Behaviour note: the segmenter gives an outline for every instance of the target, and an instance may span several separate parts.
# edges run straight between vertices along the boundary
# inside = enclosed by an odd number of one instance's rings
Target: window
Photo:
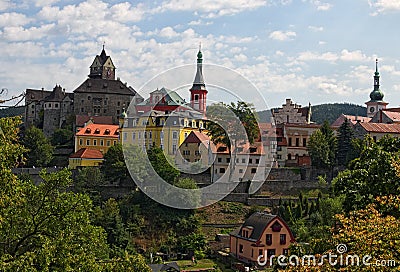
[[[254,257],[254,249],[252,247],[251,256],[252,257]]]
[[[138,132],[138,139],[141,139],[141,132]]]
[[[282,245],[286,244],[286,234],[280,234],[280,244]]]
[[[276,254],[276,250],[274,249],[268,249],[267,252],[267,257],[270,258],[270,257],[275,255]]]
[[[144,135],[145,140],[147,137],[147,132],[145,130]]]
[[[230,158],[226,158],[226,163],[230,163]]]
[[[190,150],[183,150],[183,155],[190,155]]]
[[[251,173],[256,173],[256,170],[258,169],[254,168],[251,168]]]
[[[195,153],[196,156],[199,156],[200,155],[200,151],[196,150]]]
[[[242,163],[245,163],[246,162],[245,158],[242,158]]]
[[[173,144],[172,150],[173,154],[175,154],[177,149],[177,148],[176,144]]]
[[[117,141],[114,140],[113,143],[114,147],[117,143]]]
[[[152,139],[152,131],[150,131],[149,134],[149,138]]]
[[[252,163],[252,159],[250,157],[249,162],[250,165]]]
[[[299,143],[300,139],[298,138],[296,138],[296,147],[300,146],[299,145]]]
[[[256,164],[259,164],[260,163],[260,159],[256,159]]]
[[[178,137],[178,133],[175,131],[173,131],[172,139],[173,137],[173,139],[177,139]]]
[[[274,221],[276,222],[271,226],[273,227],[271,227],[273,232],[280,232],[280,231],[282,227],[281,223],[280,225],[278,221]]]
[[[199,95],[197,93],[194,97],[194,100],[197,101],[199,100]]]
[[[118,106],[120,106],[120,102],[118,100],[117,105]]]
[[[83,113],[84,112],[84,108],[81,108],[81,112]]]
[[[83,145],[83,139],[79,139],[79,145]]]
[[[110,144],[110,140],[107,140],[107,146],[110,146],[111,142]]]
[[[123,138],[126,142],[127,138],[127,133],[125,133],[127,132],[123,133]]]
[[[272,243],[272,234],[266,234],[266,243],[267,245],[271,245]]]
[[[100,146],[104,146],[104,140],[100,140]]]
[[[306,147],[307,145],[307,143],[306,138],[303,138],[303,147]]]
[[[288,145],[291,146],[292,146],[292,138],[289,138],[289,142]]]
[[[222,162],[222,158],[218,158],[218,160],[217,158],[218,162]]]
[[[243,169],[239,169],[239,173],[242,174],[243,173]]]
[[[291,160],[292,158],[291,154],[288,154],[288,160]]]
[[[244,248],[242,244],[239,244],[239,253],[243,253],[244,252]]]
[[[96,146],[97,146],[97,140],[95,138],[93,141],[93,145]]]
[[[55,108],[58,108],[59,104],[58,106],[58,103],[55,103]]]
[[[219,173],[225,173],[225,168],[220,168],[219,171]]]
[[[90,139],[86,140],[86,145],[89,146],[90,144],[90,140],[88,140]]]

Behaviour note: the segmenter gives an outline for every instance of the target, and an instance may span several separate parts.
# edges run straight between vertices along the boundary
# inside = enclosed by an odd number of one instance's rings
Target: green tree
[[[152,148],[147,150],[147,155],[154,169],[161,178],[167,182],[171,184],[175,183],[180,173],[175,166],[174,168],[173,164],[172,159],[168,159],[161,148],[152,146]]]
[[[33,126],[26,130],[23,140],[23,145],[29,150],[25,154],[27,161],[26,165],[29,167],[34,167],[32,166],[40,167],[47,166],[51,161],[53,157],[53,153],[54,149],[50,142],[46,137],[43,132],[43,131]]]
[[[334,166],[336,164],[337,148],[337,139],[333,130],[330,126],[330,125],[328,121],[324,121],[324,122],[320,129],[325,138],[326,143],[327,142],[329,149],[329,153],[328,160],[329,158],[329,163],[328,167],[330,168]]]
[[[338,137],[338,144],[337,161],[338,165],[347,165],[347,164],[350,160],[354,159],[353,155],[354,153],[352,141],[353,141],[354,134],[353,129],[347,119],[343,122],[343,123],[339,128],[338,134],[337,139]]]
[[[106,180],[112,183],[116,183],[121,182],[126,180],[130,180],[130,175],[125,162],[123,151],[122,144],[119,143],[110,147],[107,152],[104,156],[104,162],[102,168]]]
[[[347,170],[340,172],[338,176],[332,181],[335,195],[344,195],[344,210],[349,211],[362,209],[374,201],[376,197],[400,193],[400,179],[396,171],[395,162],[399,161],[400,139],[389,136],[385,136],[376,143],[370,136],[366,136],[360,147],[361,151],[359,157],[350,162]]]
[[[69,129],[56,129],[53,134],[51,140],[51,142],[53,146],[66,145],[73,145],[73,142],[72,142],[74,135],[73,131]]]
[[[312,165],[318,168],[324,168],[324,169],[328,168],[330,164],[329,157],[329,145],[325,138],[325,137],[322,132],[318,129],[310,136],[310,140],[309,140],[307,148],[310,156],[311,157]]]

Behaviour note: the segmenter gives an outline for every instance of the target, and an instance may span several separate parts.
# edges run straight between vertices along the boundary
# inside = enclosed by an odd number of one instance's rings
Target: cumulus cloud
[[[274,40],[283,41],[294,40],[292,39],[296,37],[296,32],[292,31],[283,31],[277,30],[279,31],[274,31],[270,33],[269,38],[270,38]]]
[[[320,32],[324,30],[325,29],[321,26],[310,26],[307,28],[314,32]]]
[[[375,1],[369,1],[369,3],[370,7],[375,9],[375,10],[372,14],[373,16],[377,15],[381,13],[392,12],[396,12],[400,11],[400,1],[396,0],[377,0]]]
[[[154,13],[169,11],[192,11],[204,13],[208,14],[207,17],[217,17],[236,14],[245,10],[253,10],[267,5],[267,0],[255,0],[251,1],[245,0],[233,0],[229,1],[223,0],[167,0],[162,3],[159,7],[154,9]]]
[[[32,21],[33,20],[29,18],[24,14],[13,12],[11,13],[6,13],[0,14],[0,27],[9,26],[22,26]]]

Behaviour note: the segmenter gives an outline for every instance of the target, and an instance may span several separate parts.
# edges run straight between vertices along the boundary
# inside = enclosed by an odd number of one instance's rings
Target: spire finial
[[[199,42],[199,52],[201,52],[201,42]]]
[[[378,58],[376,58],[376,71],[378,74]]]
[[[105,47],[105,41],[103,41],[103,47],[102,45],[104,51]]]

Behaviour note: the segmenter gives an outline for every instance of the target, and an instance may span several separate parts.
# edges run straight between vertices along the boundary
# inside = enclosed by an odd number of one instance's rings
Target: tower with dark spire
[[[380,89],[380,75],[378,69],[378,59],[376,59],[376,64],[374,76],[374,88],[372,92],[370,94],[370,101],[366,102],[367,108],[367,116],[371,118],[381,109],[385,109],[388,104],[388,103],[383,101],[384,94],[383,93]]]
[[[115,80],[115,67],[110,56],[107,55],[105,51],[104,45],[103,43],[103,48],[101,54],[96,56],[91,66],[90,67],[90,71],[89,78],[94,78],[92,79],[98,78],[102,79]]]
[[[199,49],[199,50],[197,54],[197,68],[195,77],[192,88],[190,90],[191,93],[190,104],[192,108],[200,112],[205,116],[206,112],[206,96],[208,92],[205,85],[204,80],[202,68],[203,58],[201,50],[201,46],[200,44]]]

